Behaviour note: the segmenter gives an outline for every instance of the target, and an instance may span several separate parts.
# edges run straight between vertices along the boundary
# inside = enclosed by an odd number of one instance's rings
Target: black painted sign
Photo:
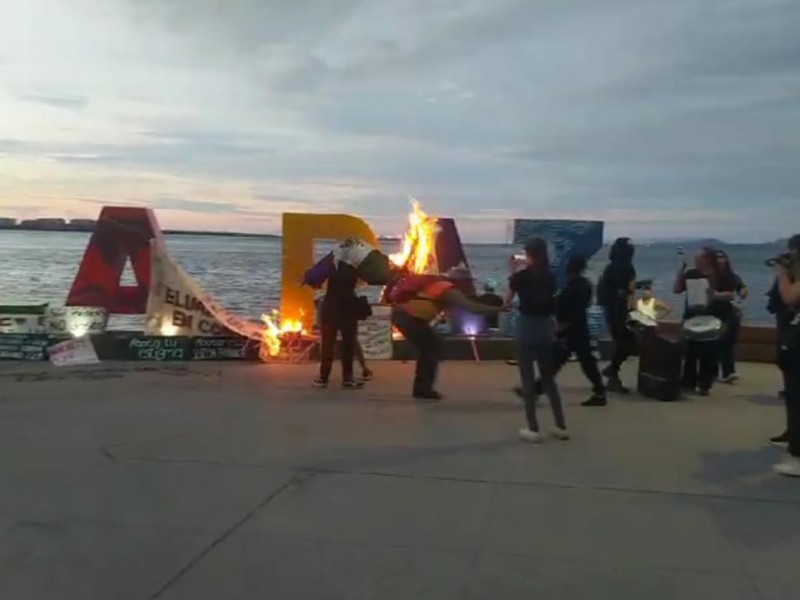
[[[4,334],[0,336],[0,360],[44,361],[48,359],[47,348],[50,344],[50,339],[48,335],[44,334]]]
[[[127,343],[127,360],[136,361],[156,361],[160,362],[175,361],[186,361],[191,359],[193,339],[184,337],[143,336],[131,338]]]
[[[192,360],[199,361],[240,360],[248,359],[252,353],[252,347],[257,344],[243,337],[214,337],[204,338],[198,337],[193,340],[193,345]]]

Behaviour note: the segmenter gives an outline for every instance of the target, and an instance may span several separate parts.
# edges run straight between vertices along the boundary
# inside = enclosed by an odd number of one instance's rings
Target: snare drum
[[[635,310],[628,313],[627,324],[628,328],[636,332],[641,332],[654,329],[658,326],[656,320],[641,312]]]
[[[714,341],[720,338],[723,332],[723,325],[720,319],[712,316],[705,315],[701,316],[697,316],[687,319],[683,324],[683,336],[685,340],[702,342],[707,341]]]

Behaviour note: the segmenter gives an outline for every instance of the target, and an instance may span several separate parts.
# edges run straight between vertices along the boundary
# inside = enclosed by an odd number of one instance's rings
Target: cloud
[[[606,219],[609,232],[678,235],[702,225],[704,234],[733,239],[769,239],[790,233],[795,225],[780,217],[797,202],[800,174],[800,3],[790,0],[708,2],[636,0],[533,2],[525,0],[404,0],[385,4],[359,0],[286,2],[270,0],[110,0],[100,13],[81,3],[33,0],[6,4],[0,10],[11,34],[0,39],[1,73],[7,93],[0,97],[1,176],[11,184],[0,194],[0,209],[11,203],[9,186],[17,198],[52,198],[54,213],[71,198],[119,195],[157,207],[163,197],[190,203],[169,214],[189,222],[236,204],[231,223],[251,226],[250,210],[264,215],[282,208],[358,212],[391,229],[406,214],[408,193],[420,198],[431,212],[457,217],[466,238],[501,236],[509,216]]]

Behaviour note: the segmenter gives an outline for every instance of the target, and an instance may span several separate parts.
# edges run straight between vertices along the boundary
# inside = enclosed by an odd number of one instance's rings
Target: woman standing
[[[734,303],[732,297],[731,301],[721,302],[719,306],[720,318],[725,326],[725,331],[719,345],[720,381],[727,383],[734,383],[738,378],[735,366],[735,347],[738,341],[738,336],[741,324],[741,311]],[[740,300],[745,300],[749,292],[745,283],[733,270],[728,256],[724,251],[718,250],[716,255],[720,278],[719,283],[719,290],[734,293]]]
[[[699,280],[705,285],[706,294],[701,303],[687,295],[683,320],[698,316],[712,316],[722,320],[724,309],[724,303],[732,301],[734,296],[733,292],[720,290],[720,279],[715,250],[707,247],[700,250],[695,257],[695,268],[687,270],[684,264],[676,275],[673,290],[676,294],[687,293],[688,281]],[[707,396],[716,377],[719,360],[719,340],[697,341],[687,341],[683,377],[683,387],[688,390],[698,391],[700,395]]]
[[[340,260],[335,270],[327,279],[327,287],[320,308],[321,360],[319,376],[313,382],[316,387],[327,387],[333,363],[337,335],[341,335],[342,387],[349,389],[361,389],[364,383],[353,378],[353,367],[358,327],[358,301],[355,291],[359,277],[357,267]]]
[[[568,438],[560,394],[555,379],[556,367],[555,344],[555,296],[557,289],[555,277],[550,271],[547,244],[543,238],[532,238],[525,246],[527,267],[511,276],[505,304],[509,306],[516,295],[519,302],[519,316],[516,327],[517,355],[528,427],[519,430],[519,438],[526,442],[537,443],[542,440],[536,413],[536,364],[540,372],[542,389],[550,401],[556,427],[553,433],[555,437],[564,440]]]

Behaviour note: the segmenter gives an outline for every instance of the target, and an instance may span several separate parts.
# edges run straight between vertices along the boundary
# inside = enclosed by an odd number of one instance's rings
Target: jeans
[[[556,365],[554,324],[551,318],[520,315],[516,327],[516,335],[518,362],[528,427],[532,431],[540,431],[536,413],[536,365],[539,368],[543,391],[550,401],[556,426],[562,429],[566,428],[560,394],[555,379]]]
[[[322,315],[320,331],[321,335],[321,353],[320,378],[327,382],[332,370],[337,334],[341,332],[341,350],[342,378],[345,382],[353,380],[353,363],[357,341],[358,321],[352,316],[338,314]]]
[[[785,387],[785,399],[787,418],[787,431],[789,435],[789,454],[800,459],[800,351],[796,350],[791,351],[781,348],[778,359],[779,365],[784,375]]]
[[[588,334],[573,336],[567,335],[562,342],[556,346],[555,373],[556,375],[567,361],[571,353],[574,353],[578,359],[582,371],[587,379],[592,385],[593,392],[598,395],[605,395],[605,387],[600,374],[596,360],[591,347],[591,340]]]
[[[685,353],[682,383],[685,388],[709,391],[717,374],[719,357],[719,341],[687,341],[685,347]]]
[[[442,352],[440,340],[431,325],[425,320],[415,317],[400,309],[395,309],[392,314],[392,320],[394,325],[403,335],[418,351],[413,389],[413,395],[428,394],[435,391],[435,383]]]
[[[736,373],[735,360],[735,347],[738,340],[738,336],[740,327],[740,319],[737,313],[725,320],[725,331],[719,343],[719,357],[720,375],[724,378]]]
[[[606,322],[614,344],[614,348],[612,359],[605,372],[606,375],[613,378],[618,377],[621,366],[634,352],[636,344],[635,335],[627,326],[628,311],[626,306],[621,305],[606,306],[605,311]]]

